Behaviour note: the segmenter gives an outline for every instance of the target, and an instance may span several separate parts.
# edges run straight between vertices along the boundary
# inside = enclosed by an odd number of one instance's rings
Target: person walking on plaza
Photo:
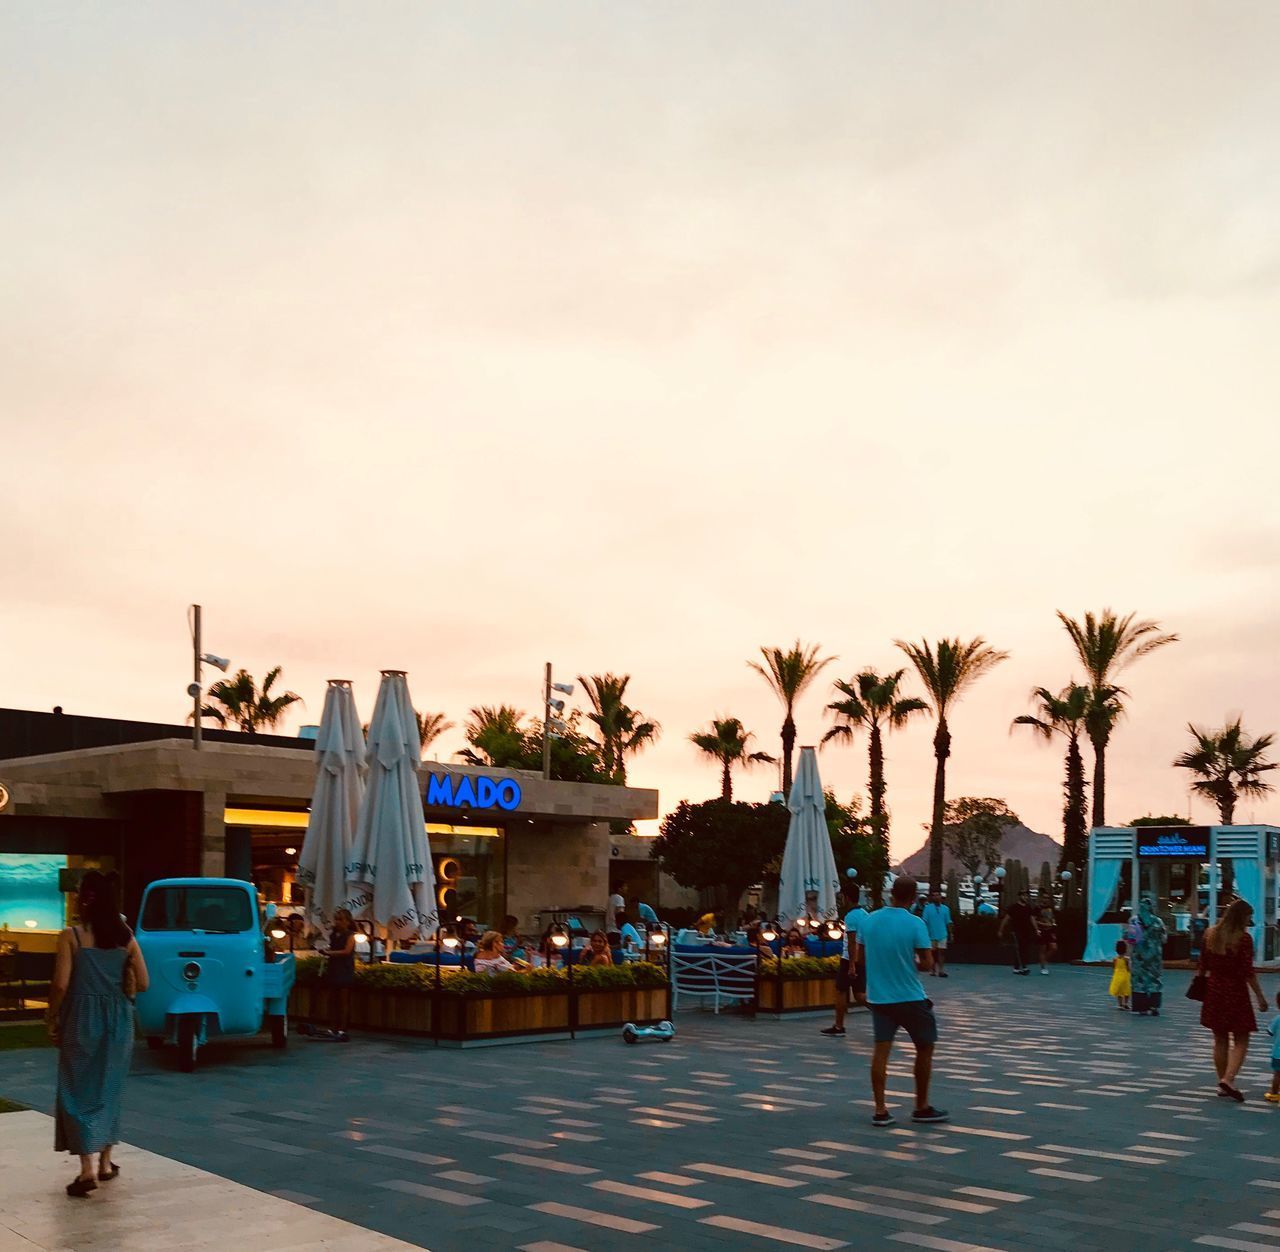
[[[319,949],[319,954],[327,960],[325,979],[330,995],[330,1028],[328,1034],[319,1034],[311,1037],[345,1043],[350,1041],[346,1028],[349,1016],[350,990],[355,982],[355,955],[356,933],[351,912],[345,908],[338,908],[334,914],[334,923],[326,948]]]
[[[1251,1034],[1258,1029],[1249,994],[1253,993],[1259,1011],[1266,1011],[1267,1003],[1256,978],[1253,965],[1254,947],[1249,931],[1253,920],[1253,906],[1238,898],[1226,910],[1221,920],[1208,930],[1198,969],[1206,978],[1200,1020],[1214,1034],[1214,1061],[1220,1096],[1243,1102],[1245,1097],[1233,1084],[1247,1056]]]
[[[1144,895],[1139,904],[1137,937],[1131,948],[1130,962],[1131,970],[1133,1011],[1138,1015],[1159,1016],[1162,1000],[1163,949],[1167,932],[1164,924],[1155,911],[1152,898]]]
[[[865,969],[855,962],[860,925],[869,914],[859,903],[861,889],[855,884],[844,889],[849,908],[843,919],[844,931],[842,950],[835,983],[836,992],[833,1025],[819,1032],[826,1036],[841,1037],[846,1034],[845,1023],[849,995],[851,991],[855,1004],[866,1005],[865,986]]]
[[[1272,1039],[1271,1056],[1271,1068],[1272,1074],[1270,1090],[1264,1095],[1264,1099],[1273,1103],[1280,1103],[1280,1012],[1268,1024],[1267,1030]],[[1276,996],[1276,1007],[1280,1010],[1280,995]]]
[[[50,991],[49,1024],[58,1053],[54,1149],[79,1155],[79,1176],[65,1188],[69,1197],[82,1198],[119,1175],[120,1167],[112,1161],[112,1150],[120,1139],[120,1115],[124,1083],[130,1068],[134,1038],[132,996],[147,989],[150,980],[142,953],[120,913],[116,878],[91,870],[84,875],[78,894],[79,925],[64,929],[59,936]]]
[[[1035,912],[1035,923],[1040,971],[1042,975],[1048,975],[1050,963],[1056,954],[1058,944],[1056,914],[1051,900],[1040,903]]]
[[[1123,939],[1116,943],[1116,956],[1113,962],[1113,972],[1109,989],[1109,995],[1116,998],[1118,1010],[1126,1011],[1130,1008],[1131,980],[1127,945]]]
[[[930,891],[927,903],[923,907],[921,914],[931,941],[933,962],[932,975],[944,978],[948,977],[945,966],[948,943],[954,932],[953,922],[950,907],[943,902],[940,890],[935,888]]]
[[[938,1034],[932,1003],[926,996],[918,972],[932,968],[932,945],[923,921],[909,912],[917,897],[917,883],[909,877],[900,877],[893,883],[890,906],[869,915],[860,925],[857,957],[864,962],[867,976],[867,998],[872,1016],[874,1044],[871,1066],[871,1080],[875,1106],[872,1124],[883,1128],[895,1122],[886,1105],[887,1068],[893,1042],[899,1028],[905,1029],[915,1048],[915,1106],[911,1120],[921,1123],[945,1122],[949,1115],[928,1103],[932,1061]]]
[[[1025,892],[1020,892],[1016,901],[1002,917],[998,931],[998,937],[1002,938],[1011,929],[1014,941],[1015,957],[1014,973],[1021,975],[1029,975],[1030,971],[1027,962],[1027,957],[1037,943],[1037,938],[1034,915]]]

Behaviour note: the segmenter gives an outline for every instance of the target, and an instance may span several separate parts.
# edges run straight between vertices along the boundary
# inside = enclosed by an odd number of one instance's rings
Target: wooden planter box
[[[570,1029],[568,991],[549,994],[512,993],[493,995],[474,993],[440,996],[440,1038],[457,1041],[566,1032]]]
[[[573,1007],[568,989],[547,994],[470,992],[460,995],[442,994],[437,998],[433,992],[353,987],[350,993],[350,1023],[351,1028],[426,1036],[459,1043],[551,1034],[567,1034],[571,1028],[571,1007],[576,1009],[575,1028],[589,1030],[619,1027],[626,1023],[653,1024],[671,1016],[668,987],[593,989],[573,992]],[[329,989],[322,984],[295,985],[290,1004],[290,1016],[323,1025],[329,1020]],[[433,1014],[438,1003],[438,1022]]]
[[[669,1018],[670,1012],[668,987],[651,988],[621,988],[583,991],[577,995],[577,1028],[592,1029],[620,1026],[628,1022],[636,1024],[653,1024]]]
[[[797,1012],[833,1008],[836,998],[835,977],[778,981],[765,975],[758,980],[758,991],[757,1006],[759,1011],[774,1013]],[[779,1002],[779,986],[782,994]]]
[[[379,990],[355,987],[350,990],[349,1009],[349,1025],[357,1029],[393,1031],[412,1034],[431,1035],[433,1031],[433,996],[413,991]],[[322,984],[295,985],[290,1001],[290,1016],[320,1025],[327,1024],[330,1012],[329,989]]]

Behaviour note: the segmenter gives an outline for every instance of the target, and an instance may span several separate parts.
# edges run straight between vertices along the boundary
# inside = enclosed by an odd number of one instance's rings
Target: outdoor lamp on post
[[[669,978],[669,949],[667,945],[668,936],[665,931],[660,928],[652,933],[646,928],[646,958],[647,960],[650,943],[660,956],[665,953],[667,959],[664,963],[668,970]]]
[[[449,925],[437,925],[435,936],[436,960],[436,987],[438,992],[441,986],[441,950],[442,946],[450,952],[457,948],[459,941]]]
[[[1003,882],[1006,875],[1006,871],[1004,867],[1000,866],[993,871],[993,875],[996,880],[996,884],[995,888],[998,899],[998,907],[1001,912],[1004,912]]]
[[[780,938],[781,927],[777,919],[773,921],[768,921],[761,927],[760,936],[766,944],[771,945]],[[775,955],[777,966],[777,981],[778,985],[776,1006],[779,1013],[781,1012],[782,1002],[782,958],[780,949]]]
[[[547,936],[552,947],[562,952],[569,980],[569,1025],[571,1039],[576,1037],[575,1031],[576,1023],[576,1005],[574,997],[574,983],[570,935],[567,927],[561,923],[553,923]]]

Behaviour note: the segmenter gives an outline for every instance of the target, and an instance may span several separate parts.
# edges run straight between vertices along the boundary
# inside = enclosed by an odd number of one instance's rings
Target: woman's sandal
[[[1239,1103],[1245,1103],[1245,1097],[1242,1092],[1223,1081],[1218,1082],[1218,1094],[1220,1097],[1232,1099]]]
[[[69,1197],[76,1198],[83,1198],[93,1191],[97,1189],[97,1182],[92,1178],[81,1178],[77,1177],[74,1181],[66,1186],[66,1192]]]
[[[120,1169],[119,1165],[113,1163],[109,1171],[105,1172],[100,1170],[97,1176],[99,1181],[105,1182],[115,1178],[120,1174]]]

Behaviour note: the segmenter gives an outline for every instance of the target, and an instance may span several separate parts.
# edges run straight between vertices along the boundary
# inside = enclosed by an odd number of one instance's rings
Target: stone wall
[[[507,829],[507,890],[508,910],[519,918],[520,931],[530,934],[539,933],[537,913],[541,909],[584,906],[603,911],[608,901],[609,833],[607,823],[560,825],[540,822],[531,827],[513,823]]]

